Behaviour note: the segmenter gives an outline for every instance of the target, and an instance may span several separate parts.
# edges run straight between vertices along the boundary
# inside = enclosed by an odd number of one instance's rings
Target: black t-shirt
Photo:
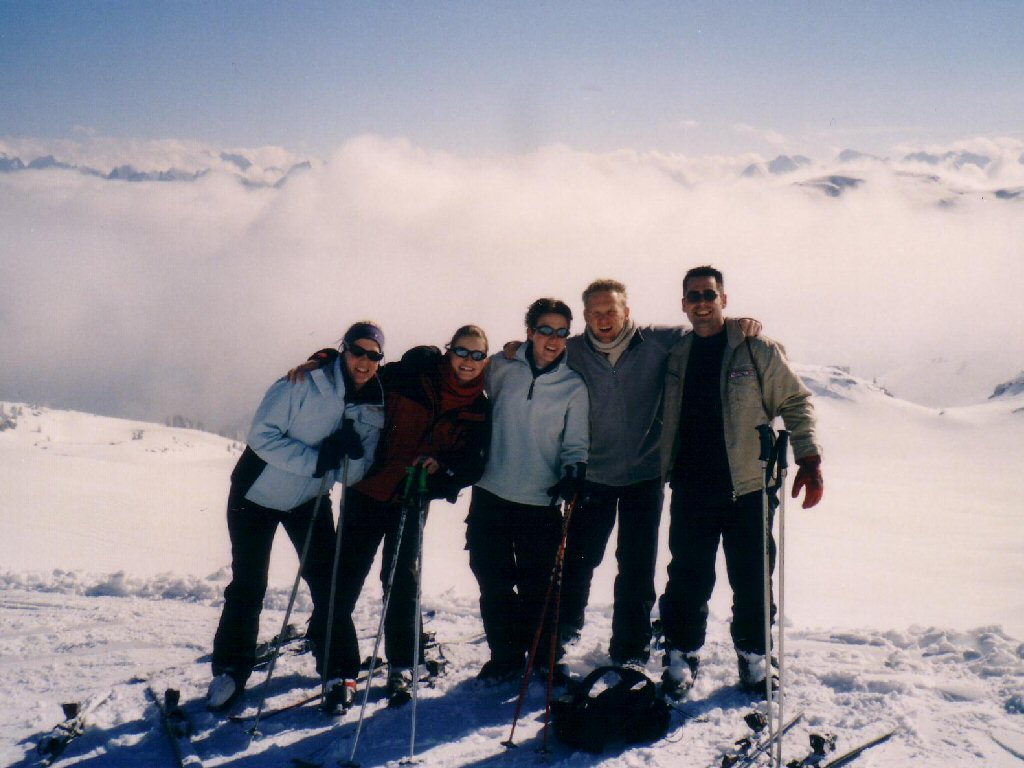
[[[725,442],[721,388],[721,371],[727,337],[724,329],[712,337],[693,336],[683,388],[679,425],[680,445],[671,480],[674,486],[679,483],[704,491],[732,491],[732,484]]]

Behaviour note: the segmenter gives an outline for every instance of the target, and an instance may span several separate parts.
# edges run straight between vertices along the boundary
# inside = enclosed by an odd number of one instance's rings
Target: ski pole
[[[250,743],[255,736],[259,735],[258,726],[264,707],[269,687],[279,654],[281,638],[285,637],[290,616],[292,611],[310,547],[315,522],[321,503],[326,491],[329,473],[325,472],[321,480],[308,527],[299,561],[299,565],[287,605],[281,631],[275,638],[273,649],[267,673],[261,687],[260,701],[250,732]]]
[[[779,534],[777,554],[777,565],[779,576],[778,621],[778,650],[779,670],[778,715],[780,723],[784,721],[785,670],[785,648],[784,644],[785,628],[785,503],[786,495],[785,480],[788,461],[789,431],[779,430],[775,446],[777,479],[779,495]],[[784,732],[779,732],[776,745],[776,764],[782,767],[782,749]]]
[[[357,749],[368,702],[370,686],[375,668],[380,644],[382,638],[392,586],[397,567],[397,563],[411,495],[416,467],[406,467],[406,479],[404,487],[402,505],[398,524],[394,549],[389,570],[389,574],[384,589],[381,614],[368,669],[359,716],[353,738],[352,748],[348,759],[343,765],[353,768],[358,768],[358,764],[354,760]]]
[[[423,536],[427,506],[427,469],[421,464],[417,472],[418,481],[415,491],[418,509],[417,549],[415,569],[416,588],[414,618],[414,659],[412,685],[411,732],[410,738],[409,759],[411,763],[415,758],[415,747],[421,648],[421,606],[422,584]]]
[[[565,546],[561,546],[557,556],[555,569],[556,577],[554,614],[551,626],[549,659],[550,663],[547,684],[545,706],[545,714],[541,749],[541,754],[546,754],[550,752],[547,746],[551,708],[551,700],[553,685],[554,671],[556,662],[557,642],[560,618],[560,603],[563,581]],[[567,528],[568,524],[567,520],[563,525]]]
[[[545,618],[553,591],[556,575],[560,574],[565,552],[570,522],[578,497],[577,493],[568,505],[563,519],[562,534],[545,597],[538,625],[534,635],[524,674],[523,680],[519,694],[509,737],[502,745],[510,748],[518,746],[513,741],[514,734],[524,701],[537,652]],[[553,669],[548,677],[553,677]],[[553,631],[558,631],[556,626]]]
[[[341,549],[345,501],[345,492],[348,486],[349,466],[349,459],[346,455],[343,467],[336,536],[327,619],[322,666],[322,684],[321,689],[324,703],[326,703],[330,653],[332,640],[337,586],[337,576],[339,565]],[[351,418],[344,420],[351,423]]]
[[[771,663],[772,634],[771,629],[771,583],[770,560],[771,522],[770,485],[771,462],[774,445],[774,431],[769,423],[756,426],[760,439],[760,458],[763,474],[762,511],[762,564],[763,586],[763,617],[766,672],[765,676],[767,724],[769,745],[774,742],[774,720]],[[769,746],[770,762],[773,757]]]

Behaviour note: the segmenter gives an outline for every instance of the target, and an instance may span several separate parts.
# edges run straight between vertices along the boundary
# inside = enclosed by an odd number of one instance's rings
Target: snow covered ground
[[[1012,766],[1024,748],[1024,532],[1018,516],[1024,491],[1024,394],[1012,394],[972,406],[935,410],[895,399],[837,369],[801,368],[815,392],[825,456],[826,497],[810,512],[790,503],[786,513],[787,711],[806,715],[786,740],[786,759],[804,754],[809,731],[836,731],[841,749],[895,727],[897,736],[859,758],[859,766]],[[70,746],[59,764],[89,766],[171,765],[172,756],[144,688],[180,687],[198,728],[197,747],[205,765],[284,766],[294,757],[348,758],[355,716],[333,723],[308,707],[264,722],[263,737],[250,742],[243,727],[206,714],[200,703],[208,678],[208,654],[229,560],[223,510],[228,474],[241,446],[202,432],[3,403],[0,419],[0,511],[4,522],[0,558],[0,764],[32,765],[34,745],[59,719],[61,701],[95,703],[90,730]],[[427,528],[423,602],[450,664],[448,674],[420,693],[415,753],[438,766],[534,765],[542,721],[543,688],[533,684],[516,735],[520,750],[502,748],[512,720],[516,686],[479,690],[471,681],[486,655],[463,539],[466,498],[454,506],[435,503]],[[741,719],[751,702],[735,689],[735,663],[727,632],[729,597],[724,577],[712,603],[711,631],[698,684],[666,738],[650,746],[612,749],[599,756],[575,753],[554,741],[549,761],[569,765],[675,766],[716,764],[719,752],[744,730]],[[375,689],[356,758],[366,767],[398,761],[409,753],[410,709],[383,709]],[[606,662],[614,559],[611,548],[596,582],[586,630],[568,655],[576,673]],[[288,655],[277,665],[268,706],[293,700],[318,685],[310,657]],[[262,635],[278,630],[297,560],[283,539],[276,549]],[[356,611],[365,654],[370,653],[380,590],[372,578]],[[301,593],[294,620],[304,622],[310,603]],[[667,562],[665,519],[658,584]],[[648,672],[660,675],[655,657]]]

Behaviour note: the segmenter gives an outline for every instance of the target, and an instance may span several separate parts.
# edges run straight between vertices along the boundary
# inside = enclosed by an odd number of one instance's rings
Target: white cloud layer
[[[821,165],[784,177],[739,181],[738,172],[758,157],[692,158],[628,152],[594,155],[554,146],[527,155],[466,157],[423,149],[406,141],[367,136],[354,139],[279,188],[248,189],[227,173],[211,173],[191,183],[125,183],[56,170],[0,174],[3,277],[0,281],[0,399],[36,402],[154,420],[181,413],[217,430],[244,425],[269,382],[316,348],[334,343],[351,321],[370,317],[384,324],[391,358],[415,343],[443,344],[456,326],[473,321],[487,328],[493,345],[522,335],[522,313],[540,295],[562,296],[578,311],[580,290],[594,277],[613,276],[629,284],[634,318],[643,323],[681,323],[679,279],[689,266],[712,262],[726,273],[731,313],[756,316],[801,362],[846,364],[865,377],[879,376],[918,365],[926,377],[933,359],[965,361],[971,381],[939,386],[949,401],[981,398],[999,381],[1024,367],[1024,259],[1024,200],[994,199],[995,186],[1024,183],[1019,144],[990,142],[1000,159],[987,168],[923,169],[908,177],[902,164],[864,163],[855,168],[864,184],[836,199],[795,183],[827,172]],[[63,159],[158,168],[219,156],[221,151],[188,143],[126,146],[92,140],[92,157]],[[298,160],[285,150],[245,151],[262,168]],[[12,155],[30,145],[6,140],[0,150]]]

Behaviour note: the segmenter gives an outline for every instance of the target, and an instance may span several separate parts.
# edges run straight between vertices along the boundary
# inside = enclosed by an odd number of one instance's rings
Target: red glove
[[[821,459],[820,455],[809,455],[796,460],[799,467],[793,486],[792,493],[792,498],[798,498],[801,489],[805,488],[806,492],[802,508],[807,509],[816,505],[821,499],[823,495],[823,477],[820,469]]]

